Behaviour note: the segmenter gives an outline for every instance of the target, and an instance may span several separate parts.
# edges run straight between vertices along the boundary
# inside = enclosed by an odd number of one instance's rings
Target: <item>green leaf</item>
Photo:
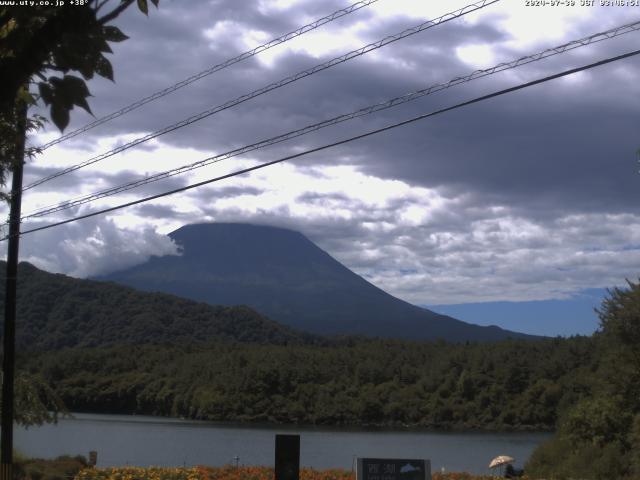
[[[128,39],[129,37],[123,33],[120,29],[114,26],[104,26],[103,31],[104,39],[111,42],[121,42]]]
[[[63,72],[69,71],[74,63],[74,56],[73,50],[62,47],[55,47],[52,52],[53,60],[53,64]]]
[[[88,55],[83,57],[79,63],[74,68],[79,71],[83,76],[84,78],[88,79],[92,79],[94,74],[96,60],[95,56]]]
[[[87,86],[84,80],[78,77],[70,75],[65,75],[62,81],[66,89],[76,91],[85,96],[89,96],[90,94]]]
[[[151,1],[157,9],[159,2],[159,0],[151,0]]]
[[[22,102],[28,106],[31,105],[35,104],[35,100],[32,94],[25,88],[21,88],[18,92],[18,97],[17,97],[20,102]]]
[[[86,97],[78,97],[74,102],[74,103],[82,108],[87,112],[92,115],[93,115],[89,105],[87,101],[86,102]]]
[[[53,89],[53,104],[58,108],[64,108],[68,112],[76,105],[80,106],[88,112],[92,113],[88,104],[85,98],[91,95],[83,79],[70,75],[66,75],[61,79],[53,76],[49,79]],[[56,122],[54,118],[54,123]]]
[[[104,56],[100,56],[97,60],[95,66],[95,70],[97,74],[114,82],[113,72],[113,68],[111,64]]]
[[[66,91],[63,79],[56,77],[49,77],[49,83],[51,86],[53,94],[52,97],[52,106],[56,105],[61,108],[63,107],[69,110],[73,107],[73,103]]]
[[[52,104],[50,112],[51,113],[51,117],[55,125],[62,131],[68,126],[69,120],[69,110],[65,106],[60,104],[56,102]]]
[[[103,39],[103,40],[101,43],[99,50],[101,52],[109,53],[113,53],[113,51],[109,45],[106,40]]]
[[[148,5],[146,0],[137,0],[137,4],[140,11],[146,15],[148,15]]]
[[[77,77],[69,75],[65,75],[63,79],[63,91],[65,96],[71,103],[79,106],[84,109],[89,113],[92,113],[85,97],[91,96],[85,81]]]

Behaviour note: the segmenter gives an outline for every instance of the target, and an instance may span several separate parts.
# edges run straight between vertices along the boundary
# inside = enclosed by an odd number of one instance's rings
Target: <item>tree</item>
[[[600,358],[600,367],[595,373],[590,395],[568,410],[560,420],[560,427],[554,438],[535,451],[528,466],[529,472],[535,476],[573,477],[598,479],[621,478],[640,478],[640,457],[637,452],[640,447],[640,283],[628,282],[628,288],[612,288],[597,312],[600,318],[600,330],[596,335],[596,349]]]
[[[14,374],[15,338],[15,308],[23,165],[25,155],[34,152],[24,151],[27,131],[42,124],[42,117],[28,117],[28,107],[41,99],[49,107],[52,121],[62,132],[69,122],[70,111],[77,105],[91,113],[87,100],[90,94],[85,82],[97,74],[113,81],[113,68],[104,54],[112,52],[108,42],[118,42],[128,39],[116,26],[107,25],[133,4],[134,0],[120,0],[116,6],[109,0],[78,0],[73,3],[55,2],[35,2],[31,5],[7,6],[0,8],[0,77],[3,83],[0,92],[0,183],[4,184],[6,172],[12,171],[12,190],[10,196],[4,195],[10,204],[3,346],[3,368],[0,456],[0,480],[12,479],[13,449],[13,422],[20,419],[14,412],[15,398],[20,382],[16,382]],[[27,422],[50,419],[37,410],[43,405],[40,401],[29,405],[22,413]],[[137,0],[138,7],[144,14],[148,14],[147,0]],[[29,383],[37,392],[37,384]],[[150,0],[157,6],[160,0]],[[37,84],[37,94],[31,90]],[[80,73],[80,77],[70,72]]]
[[[640,365],[640,283],[635,283],[627,281],[629,289],[615,288],[609,291],[609,296],[603,302],[601,309],[597,310],[600,320],[600,326],[603,334],[620,343],[632,356],[636,362]]]
[[[130,6],[135,0],[121,0],[116,4],[107,0],[85,0],[78,5],[44,6],[39,5],[0,7],[0,76],[2,83],[0,95],[0,182],[4,183],[6,172],[17,162],[21,162],[16,147],[25,133],[19,126],[18,110],[21,104],[29,106],[41,99],[49,108],[51,120],[62,132],[69,123],[70,112],[76,105],[91,113],[87,98],[91,95],[85,82],[97,74],[113,81],[113,67],[104,54],[113,52],[108,43],[125,41],[128,37],[116,27],[109,24]],[[28,120],[26,128],[35,128],[42,124],[43,117],[34,117]],[[137,6],[144,14],[148,14],[147,0],[136,0]],[[155,6],[160,0],[150,0]],[[108,4],[112,8],[105,13]],[[36,94],[31,87],[37,87]]]
[[[600,319],[601,335],[606,347],[606,367],[608,373],[607,377],[615,393],[622,395],[631,410],[640,411],[640,283],[628,282],[628,288],[615,288],[609,291],[609,296],[604,300],[601,308],[598,312]]]
[[[63,402],[41,375],[36,375],[25,372],[20,372],[16,378],[15,385],[15,394],[16,400],[15,419],[16,423],[26,427],[46,423],[53,423],[57,421],[59,415],[64,415],[68,414],[67,410]]]

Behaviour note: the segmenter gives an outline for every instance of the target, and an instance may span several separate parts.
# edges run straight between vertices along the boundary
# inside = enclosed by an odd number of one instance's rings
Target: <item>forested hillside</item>
[[[232,307],[214,306],[180,298],[168,294],[140,292],[128,287],[102,282],[76,279],[44,272],[27,263],[20,263],[17,299],[17,350],[48,350],[69,347],[92,347],[123,344],[188,344],[212,341],[234,341],[279,344],[312,341],[320,341],[317,337],[283,326],[264,317],[247,307]],[[4,290],[0,290],[0,309],[4,301]],[[5,268],[4,262],[0,262],[0,270]]]
[[[41,373],[72,411],[150,414],[212,420],[340,425],[404,425],[438,428],[523,429],[553,429],[558,415],[589,392],[592,373],[598,368],[594,340],[587,338],[542,340],[538,342],[508,341],[492,344],[453,345],[442,343],[416,343],[386,340],[347,339],[327,346],[291,345],[220,344],[181,347],[157,346],[116,347],[105,349],[70,349],[33,356],[23,360],[33,373]]]

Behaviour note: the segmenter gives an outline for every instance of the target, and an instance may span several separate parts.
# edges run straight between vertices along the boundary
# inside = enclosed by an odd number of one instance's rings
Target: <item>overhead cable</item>
[[[458,104],[421,115],[358,135],[281,158],[193,184],[122,204],[46,225],[26,230],[20,233],[22,235],[44,230],[129,207],[174,194],[186,191],[270,166],[358,140],[447,112],[470,105],[556,79],[640,54],[640,49],[631,52],[565,71],[475,98]],[[5,237],[0,240],[4,241],[9,237]]]
[[[631,32],[640,30],[640,21],[636,21],[579,39],[530,55],[521,57],[515,60],[500,63],[490,68],[475,71],[465,76],[456,77],[446,82],[432,85],[426,88],[344,114],[273,137],[195,162],[141,178],[124,184],[106,189],[60,203],[41,208],[23,216],[21,221],[48,215],[136,188],[151,183],[215,163],[252,151],[267,147],[279,143],[340,123],[403,104],[454,86],[510,69],[547,58],[584,46],[619,36]]]
[[[41,146],[39,150],[44,150],[52,146],[74,137],[132,111],[144,105],[167,95],[210,75],[256,55],[260,53],[306,33],[378,1],[379,0],[361,0],[345,8],[341,9],[263,44],[244,52],[237,56],[210,67],[179,82],[154,93],[116,111],[57,138]]]
[[[398,33],[387,37],[308,69],[231,100],[152,133],[145,135],[78,164],[66,168],[23,187],[23,191],[33,188],[46,182],[84,167],[93,164],[145,142],[189,125],[254,98],[334,66],[343,63],[394,42],[452,20],[500,1],[501,0],[481,0],[432,20],[427,21]]]

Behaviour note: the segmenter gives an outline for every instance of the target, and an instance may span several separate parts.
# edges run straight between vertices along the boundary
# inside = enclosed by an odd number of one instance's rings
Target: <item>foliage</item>
[[[599,314],[602,333],[611,343],[611,348],[616,348],[616,362],[625,364],[625,373],[632,375],[633,380],[640,378],[640,283],[628,282],[628,289],[615,288],[609,291],[609,297],[604,300]]]
[[[36,374],[32,374],[22,371],[16,375],[14,383],[14,418],[16,423],[26,427],[48,423],[56,423],[59,415],[67,415],[68,412],[63,402],[41,375]],[[2,375],[0,372],[0,379]]]
[[[79,5],[55,6],[53,2],[31,2],[27,5],[0,6],[0,77],[2,81],[0,92],[0,184],[4,185],[7,171],[12,169],[15,164],[22,161],[19,145],[24,143],[25,134],[42,126],[44,118],[38,114],[27,118],[26,109],[41,99],[48,108],[52,121],[60,130],[64,130],[69,122],[70,112],[76,105],[91,113],[87,98],[91,95],[85,81],[93,78],[95,74],[113,80],[113,67],[104,54],[112,52],[109,42],[120,42],[128,38],[117,27],[107,24],[116,18],[132,4],[135,0],[120,0],[107,14],[102,12],[110,0],[87,0]],[[147,0],[137,0],[138,7],[144,14],[148,13]],[[37,153],[37,149],[31,149],[26,155]],[[8,195],[2,192],[3,199],[8,200]],[[158,5],[159,0],[151,0],[154,5]]]
[[[271,480],[275,477],[273,468],[256,466],[235,468],[234,466],[214,467],[199,466],[190,468],[140,468],[136,467],[85,469],[77,476],[75,480],[131,480],[135,479],[148,480]],[[339,469],[317,470],[309,468],[300,468],[300,480],[355,480],[355,473],[347,470]],[[490,476],[478,476],[465,473],[450,472],[452,473],[433,473],[432,480],[491,480],[495,478]],[[525,480],[529,477],[520,477]]]
[[[14,386],[15,390],[15,407],[14,416],[16,423],[24,426],[41,425],[44,423],[56,423],[59,414],[65,415],[68,413],[61,399],[43,379],[40,375],[31,375],[21,371],[16,377]]]
[[[37,147],[28,147],[24,152],[22,151],[24,140],[23,131],[28,133],[39,130],[45,124],[46,119],[40,115],[36,114],[27,118],[24,114],[24,109],[36,103],[36,98],[25,89],[21,89],[19,93],[20,103],[23,110],[13,109],[0,114],[0,160],[0,185],[4,185],[6,181],[6,175],[7,171],[12,169],[17,163],[23,161],[25,157],[30,158],[40,151]],[[5,192],[0,192],[0,200],[9,201],[9,195]]]
[[[75,480],[204,480],[200,468],[196,467],[186,468],[173,468],[151,467],[147,468],[137,467],[119,467],[117,468],[88,468],[81,471],[76,475]]]
[[[0,75],[3,79],[3,88],[0,94],[0,112],[4,113],[12,109],[22,88],[36,78],[40,97],[50,109],[51,118],[57,127],[63,131],[69,121],[69,113],[76,105],[90,112],[87,100],[90,94],[84,80],[92,79],[95,74],[113,80],[113,68],[104,54],[112,52],[108,42],[120,42],[128,38],[116,27],[108,24],[122,13],[135,0],[122,0],[110,11],[101,16],[99,12],[110,2],[98,0],[92,0],[69,8],[50,5],[46,2],[38,2],[34,5],[6,7],[0,9]],[[138,7],[143,13],[148,14],[147,0],[137,0]],[[69,73],[78,72],[82,78]],[[157,6],[159,0],[151,0]]]
[[[526,470],[539,476],[554,478],[578,477],[587,479],[640,478],[640,355],[640,284],[628,282],[628,289],[612,289],[598,311],[601,322],[601,330],[594,339],[601,348],[599,367],[593,374],[591,392],[561,416],[557,434],[548,442],[535,450]]]
[[[81,456],[72,457],[68,456],[61,456],[54,459],[35,459],[21,458],[18,454],[14,458],[14,468],[18,473],[17,477],[27,480],[67,480],[74,477],[83,469],[87,467],[87,462],[85,458]]]
[[[212,467],[204,466],[198,467],[203,480],[272,480],[274,477],[274,471],[273,467],[253,466],[236,467],[227,465],[222,467]],[[311,468],[300,468],[300,480],[355,480],[355,475],[350,471],[339,469],[315,470]]]
[[[35,374],[30,374],[23,371],[16,374],[14,385],[14,420],[20,425],[28,427],[45,423],[56,423],[59,415],[67,415],[68,412],[63,402],[41,375]],[[0,379],[2,375],[0,372]]]
[[[571,339],[550,339],[537,342],[507,341],[491,344],[456,345],[443,343],[417,343],[395,340],[340,339],[323,345],[303,344],[273,345],[250,343],[218,343],[206,345],[148,345],[85,349],[67,349],[31,355],[21,361],[29,372],[41,374],[72,411],[149,414],[221,421],[343,425],[413,426],[422,428],[524,430],[554,429],[559,412],[580,400],[588,391],[591,371],[597,367],[591,339],[578,337]]]

